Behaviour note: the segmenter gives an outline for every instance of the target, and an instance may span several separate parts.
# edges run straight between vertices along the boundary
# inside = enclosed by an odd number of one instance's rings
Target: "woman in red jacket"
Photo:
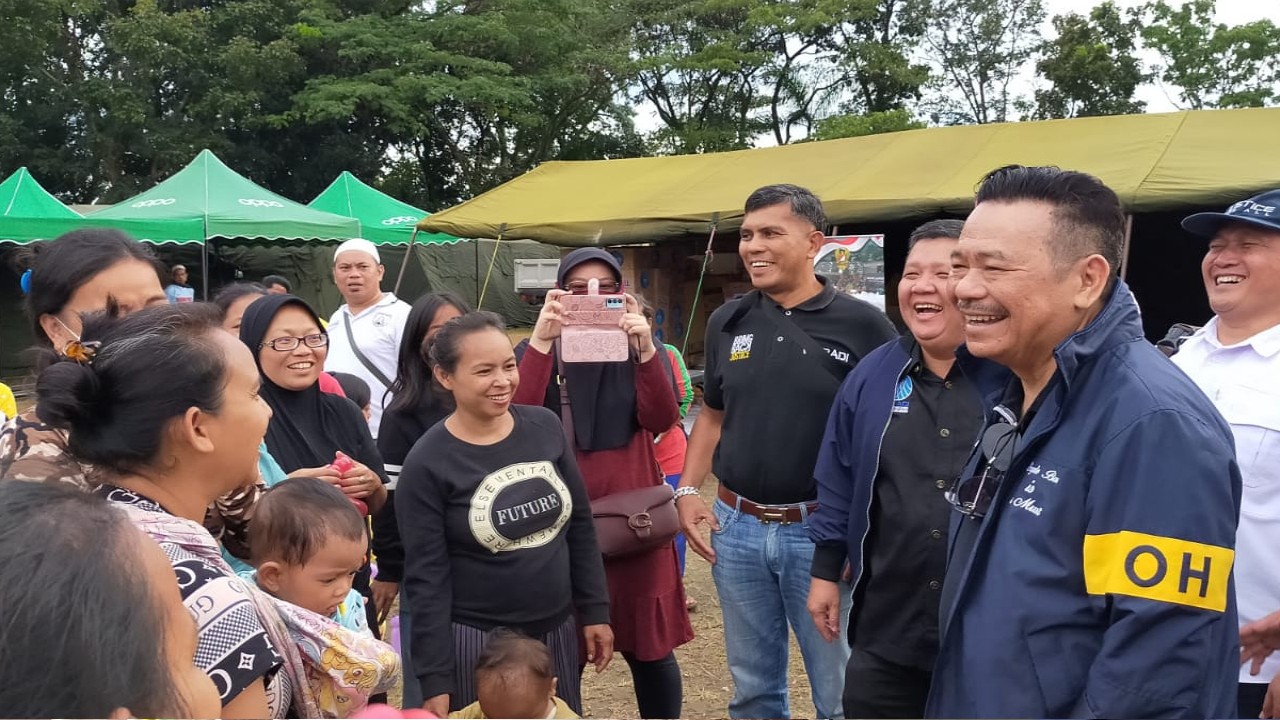
[[[632,338],[632,359],[628,362],[571,363],[564,366],[564,377],[556,378],[555,344],[560,335],[563,306],[558,300],[565,294],[585,292],[590,279],[598,281],[601,293],[621,292],[620,264],[610,253],[597,248],[581,248],[566,255],[558,269],[558,290],[550,291],[519,365],[521,381],[514,400],[517,404],[541,405],[560,412],[559,381],[564,383],[571,401],[575,452],[591,499],[664,483],[654,455],[654,436],[670,429],[679,419],[670,367],[655,344],[652,331],[634,298],[628,296],[622,326]],[[646,553],[605,561],[615,645],[631,668],[641,718],[679,718],[682,707],[682,682],[673,650],[693,638],[673,542]]]

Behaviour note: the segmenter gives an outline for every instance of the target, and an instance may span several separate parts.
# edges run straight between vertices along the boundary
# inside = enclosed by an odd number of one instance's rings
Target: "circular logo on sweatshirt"
[[[469,525],[476,541],[493,553],[505,552],[540,547],[553,541],[568,521],[572,511],[572,502],[568,490],[552,462],[542,461],[509,465],[485,477],[473,494],[470,505]]]

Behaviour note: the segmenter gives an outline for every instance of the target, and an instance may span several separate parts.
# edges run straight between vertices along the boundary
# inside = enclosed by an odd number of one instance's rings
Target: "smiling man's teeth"
[[[924,312],[929,311],[940,312],[944,309],[942,307],[934,304],[922,303],[914,306],[915,312]]]
[[[1218,276],[1215,280],[1216,285],[1228,284],[1236,284],[1244,280],[1244,276],[1232,275],[1224,275],[1222,276]]]
[[[772,264],[772,263],[764,261],[754,261],[750,263],[750,267],[755,268],[761,268],[766,267]]]
[[[969,316],[966,318],[967,322],[980,324],[994,322],[1003,318],[995,316],[986,315],[984,316]]]

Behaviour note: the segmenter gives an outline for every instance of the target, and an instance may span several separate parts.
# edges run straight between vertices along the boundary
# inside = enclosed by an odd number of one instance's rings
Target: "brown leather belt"
[[[723,484],[718,487],[718,498],[730,506],[739,508],[742,512],[757,518],[763,523],[777,522],[783,524],[800,523],[804,521],[805,514],[812,514],[818,507],[818,503],[814,502],[786,505],[764,505],[755,503],[729,490]]]

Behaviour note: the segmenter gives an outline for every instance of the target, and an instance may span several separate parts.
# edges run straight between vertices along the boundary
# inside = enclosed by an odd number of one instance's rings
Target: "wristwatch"
[[[682,497],[692,495],[699,495],[699,489],[691,486],[681,486],[674,491],[674,498],[677,500]]]

